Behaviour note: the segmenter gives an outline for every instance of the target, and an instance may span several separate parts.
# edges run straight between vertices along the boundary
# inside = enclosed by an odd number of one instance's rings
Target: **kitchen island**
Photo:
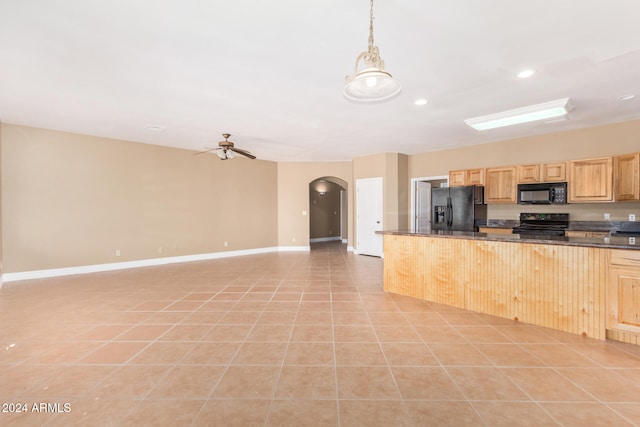
[[[384,247],[384,290],[390,292],[555,329],[598,339],[610,338],[640,344],[640,300],[635,288],[640,289],[640,245],[623,237],[589,238],[562,237],[551,239],[517,235],[463,232],[435,232],[383,231]]]

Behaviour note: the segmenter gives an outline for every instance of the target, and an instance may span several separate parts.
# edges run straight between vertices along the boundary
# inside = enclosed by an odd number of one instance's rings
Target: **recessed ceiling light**
[[[165,128],[164,126],[148,124],[149,125],[145,125],[145,129],[150,130],[148,131],[160,132],[164,130],[165,130]]]
[[[426,105],[428,102],[428,100],[423,98],[419,99],[418,99],[415,101],[414,102],[415,105],[420,106]]]
[[[623,101],[630,100],[636,97],[636,94],[627,94],[619,96],[616,98],[620,101]]]
[[[532,76],[536,73],[536,70],[531,69],[527,69],[522,71],[517,74],[517,77],[523,79],[528,78]]]

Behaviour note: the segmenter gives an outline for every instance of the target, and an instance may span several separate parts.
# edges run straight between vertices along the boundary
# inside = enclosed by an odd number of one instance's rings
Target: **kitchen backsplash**
[[[605,214],[609,214],[609,221],[629,221],[629,215],[632,214],[636,216],[636,221],[640,221],[640,202],[623,202],[619,203],[599,203],[577,204],[553,205],[528,205],[506,204],[492,204],[488,205],[488,219],[518,220],[519,214],[524,212],[561,213],[570,213],[570,221],[605,221]]]

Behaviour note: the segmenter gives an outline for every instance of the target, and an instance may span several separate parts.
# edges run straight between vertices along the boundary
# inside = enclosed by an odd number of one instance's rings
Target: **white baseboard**
[[[321,238],[316,238],[310,239],[310,241],[311,243],[320,242],[337,241],[341,241],[342,240],[341,237],[325,237]]]
[[[170,264],[186,262],[218,259],[239,256],[259,254],[274,252],[301,251],[310,251],[310,246],[280,246],[278,247],[272,247],[242,250],[211,253],[159,258],[132,261],[81,266],[73,267],[39,270],[11,273],[4,273],[0,279],[0,289],[3,282],[9,282],[25,280],[47,278],[71,275],[92,273],[126,269]]]

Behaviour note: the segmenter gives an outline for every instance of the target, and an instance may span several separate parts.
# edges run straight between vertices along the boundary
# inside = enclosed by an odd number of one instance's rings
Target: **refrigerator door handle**
[[[446,211],[445,215],[447,227],[450,229],[452,227],[453,223],[452,204],[451,197],[448,197],[447,200]]]

